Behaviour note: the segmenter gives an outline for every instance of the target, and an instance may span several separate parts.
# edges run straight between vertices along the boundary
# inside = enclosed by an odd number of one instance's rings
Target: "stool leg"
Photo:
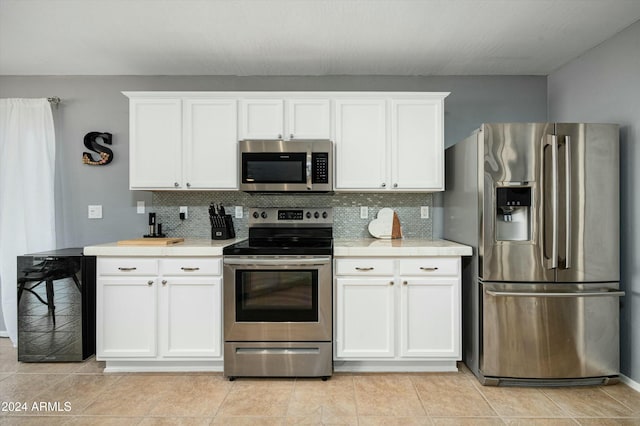
[[[46,292],[48,309],[52,316],[53,324],[55,328],[56,323],[55,314],[54,296],[53,281],[51,280],[46,280]]]

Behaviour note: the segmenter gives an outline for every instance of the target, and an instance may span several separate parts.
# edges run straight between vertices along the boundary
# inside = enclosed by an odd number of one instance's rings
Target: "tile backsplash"
[[[149,210],[157,213],[157,222],[162,224],[164,233],[172,237],[211,238],[208,214],[208,207],[211,202],[222,204],[228,214],[234,215],[235,206],[243,206],[243,218],[233,218],[237,237],[247,237],[248,209],[253,207],[332,207],[334,214],[334,238],[366,238],[371,237],[367,229],[369,222],[374,219],[381,208],[388,207],[396,211],[400,220],[404,238],[415,238],[432,239],[432,220],[420,218],[420,206],[427,206],[432,209],[433,198],[431,193],[348,193],[330,194],[250,194],[238,191],[222,192],[201,191],[175,192],[153,192],[153,204]],[[179,217],[179,206],[188,206],[188,218],[182,222]],[[369,210],[369,219],[360,219],[360,206],[367,206]]]

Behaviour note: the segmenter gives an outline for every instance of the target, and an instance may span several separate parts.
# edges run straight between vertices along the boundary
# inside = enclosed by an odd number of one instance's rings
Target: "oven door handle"
[[[330,257],[325,257],[321,258],[301,259],[224,259],[224,264],[227,265],[250,266],[324,266],[330,263],[331,259]]]

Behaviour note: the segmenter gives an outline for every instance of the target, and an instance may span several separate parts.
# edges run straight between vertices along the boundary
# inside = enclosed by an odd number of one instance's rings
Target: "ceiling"
[[[640,19],[640,0],[0,0],[0,75],[443,75],[547,75]]]

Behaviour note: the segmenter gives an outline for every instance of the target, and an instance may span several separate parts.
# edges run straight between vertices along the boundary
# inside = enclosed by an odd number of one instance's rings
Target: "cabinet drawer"
[[[457,276],[459,273],[459,258],[455,257],[428,257],[424,258],[400,259],[400,275],[427,276]]]
[[[168,258],[160,260],[160,269],[162,275],[183,275],[187,276],[200,275],[221,275],[222,259],[218,257],[204,258],[189,258],[177,257],[175,258]]]
[[[341,259],[337,259],[335,264],[336,268],[335,275],[369,275],[373,276],[388,275],[393,275],[394,271],[394,259],[369,258],[345,258]]]
[[[97,275],[120,275],[124,276],[129,275],[157,275],[158,269],[157,260],[133,257],[129,257],[125,258],[98,258],[97,269]]]

